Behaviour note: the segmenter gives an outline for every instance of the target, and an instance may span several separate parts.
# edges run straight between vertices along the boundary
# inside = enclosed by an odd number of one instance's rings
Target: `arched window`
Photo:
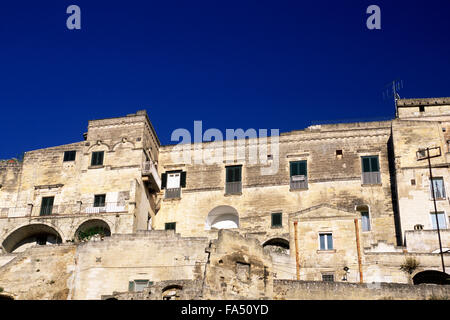
[[[369,207],[366,205],[360,205],[356,207],[356,209],[359,213],[360,212],[361,217],[362,229],[363,232],[366,232],[371,230],[371,222],[370,218]]]

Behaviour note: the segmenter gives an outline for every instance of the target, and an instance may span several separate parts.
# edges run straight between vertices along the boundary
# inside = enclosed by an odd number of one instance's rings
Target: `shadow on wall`
[[[432,270],[428,270],[417,273],[413,278],[413,281],[414,285],[425,284],[450,285],[450,275],[446,273],[440,271]]]

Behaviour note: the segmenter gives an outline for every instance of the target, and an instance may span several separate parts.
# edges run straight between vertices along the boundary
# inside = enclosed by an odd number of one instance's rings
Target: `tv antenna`
[[[383,92],[383,99],[387,99],[393,97],[396,113],[396,117],[398,117],[397,101],[401,98],[398,92],[402,89],[403,89],[403,80],[396,79],[398,80],[394,80],[386,85],[385,84],[385,88]]]

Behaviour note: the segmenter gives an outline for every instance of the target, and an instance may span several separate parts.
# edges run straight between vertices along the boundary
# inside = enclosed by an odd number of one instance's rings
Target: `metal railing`
[[[169,199],[180,198],[181,196],[181,188],[167,188],[165,192],[165,199]]]
[[[58,205],[48,206],[37,206],[29,205],[25,207],[0,208],[0,218],[8,218],[38,216],[46,217],[44,216],[71,214],[87,214],[110,213],[124,212],[128,211],[126,201],[120,201],[118,202],[109,202],[105,203],[100,206],[95,206],[93,202],[85,203],[80,202],[76,203],[63,203]]]
[[[142,175],[145,176],[152,176],[156,184],[159,188],[160,190],[161,186],[161,179],[159,175],[155,165],[153,162],[154,161],[147,161],[143,163],[142,168]]]
[[[294,175],[296,176],[291,176],[290,183],[290,188],[291,190],[302,189],[307,189],[308,187],[308,181],[307,176],[303,175]]]
[[[362,183],[365,184],[381,184],[381,176],[380,172],[363,172],[362,175]]]
[[[238,182],[226,182],[226,189],[225,187],[226,194],[238,194],[242,193],[242,182],[240,181],[236,181]]]

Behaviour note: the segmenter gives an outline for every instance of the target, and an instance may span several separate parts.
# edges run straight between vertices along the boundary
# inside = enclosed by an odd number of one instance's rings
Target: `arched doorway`
[[[289,246],[289,241],[286,240],[282,238],[274,238],[265,242],[263,245],[264,248],[274,252],[279,253],[289,254],[290,244]]]
[[[230,206],[218,206],[209,212],[206,221],[205,226],[205,230],[216,229],[230,229],[239,228],[239,215],[236,209]]]
[[[86,221],[79,226],[75,233],[75,241],[87,241],[94,237],[104,238],[103,237],[111,235],[110,227],[105,221],[98,219],[93,219]]]
[[[28,248],[37,244],[38,245],[57,244],[62,242],[61,236],[54,228],[44,224],[31,224],[19,228],[14,231],[3,241],[2,245],[6,252],[10,253],[15,252],[23,252]]]
[[[440,271],[432,270],[424,270],[426,271],[419,272],[413,277],[413,281],[414,285],[423,284],[431,284],[450,285],[450,275],[446,273]]]

